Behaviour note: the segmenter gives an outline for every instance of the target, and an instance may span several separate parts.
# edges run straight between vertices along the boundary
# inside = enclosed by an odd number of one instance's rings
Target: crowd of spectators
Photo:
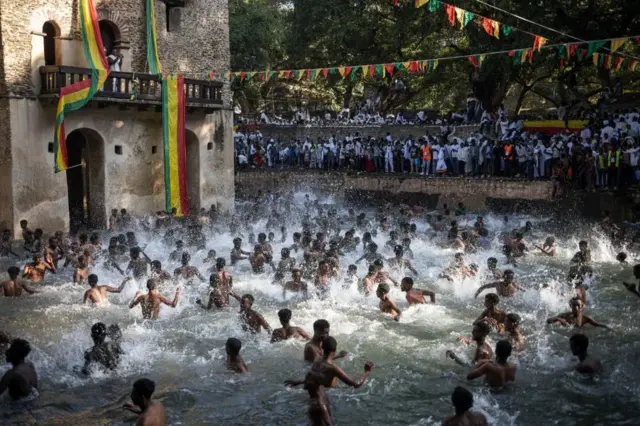
[[[238,168],[299,168],[387,173],[401,173],[425,176],[467,176],[484,177],[495,176],[531,179],[552,179],[558,183],[569,182],[577,187],[593,190],[598,187],[615,189],[636,182],[640,152],[640,114],[634,109],[598,116],[594,114],[587,116],[589,124],[577,132],[564,131],[551,136],[526,130],[521,120],[510,120],[502,110],[496,120],[489,118],[482,122],[475,133],[462,137],[456,134],[456,126],[443,123],[438,135],[416,135],[399,138],[388,132],[384,137],[373,137],[355,132],[346,136],[337,137],[328,130],[326,136],[315,139],[283,140],[262,137],[259,131],[235,134],[236,164]]]

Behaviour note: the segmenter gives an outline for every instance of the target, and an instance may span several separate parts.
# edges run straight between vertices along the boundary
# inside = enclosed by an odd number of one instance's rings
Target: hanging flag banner
[[[164,152],[165,205],[167,213],[176,208],[176,215],[180,217],[190,214],[186,188],[186,157],[185,134],[185,103],[184,80],[183,76],[163,76],[162,83],[163,144]]]
[[[146,0],[146,37],[147,59],[150,74],[162,74],[161,66],[158,54],[156,29],[155,6],[155,0]]]
[[[90,78],[62,87],[59,94],[54,135],[54,172],[57,173],[65,170],[69,167],[67,154],[66,137],[64,125],[65,114],[83,107],[93,98],[96,93],[104,84],[109,74],[109,69],[105,55],[94,2],[93,0],[78,0],[78,17],[82,38],[83,49],[88,66],[92,71]]]

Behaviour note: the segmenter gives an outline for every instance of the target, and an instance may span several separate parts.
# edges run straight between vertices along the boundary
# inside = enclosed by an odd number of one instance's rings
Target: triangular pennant
[[[415,7],[418,8],[423,6],[429,2],[429,0],[415,0]]]
[[[286,70],[285,73],[285,77],[287,78],[291,78],[293,74],[293,71],[291,70]]]
[[[245,72],[241,72],[240,75],[241,80],[243,80],[247,77],[247,73]]]
[[[616,57],[613,64],[613,67],[616,71],[620,70],[623,66],[624,61],[625,59],[621,57]]]
[[[536,50],[541,50],[539,49],[549,41],[545,38],[540,36],[535,36],[534,40],[533,49]]]
[[[335,75],[337,71],[337,68],[335,67],[331,67],[333,68],[329,68],[329,74],[331,75]]]
[[[431,61],[432,65],[432,70],[434,70],[438,67],[439,63],[439,60],[436,59]]]
[[[502,31],[505,36],[509,36],[512,32],[512,27],[508,25],[502,25]]]
[[[215,78],[215,72],[210,72],[209,75],[209,79],[212,80]]]
[[[413,62],[403,62],[402,65],[403,68],[408,71],[411,71],[411,63]]]
[[[429,0],[428,10],[431,12],[434,12],[440,9],[442,5],[443,4],[439,1],[441,0]]]
[[[575,56],[578,45],[578,44],[573,43],[575,44],[568,44],[568,53],[569,57]]]
[[[601,55],[602,59],[602,66],[607,69],[610,68],[611,64],[611,56],[609,55]]]
[[[524,63],[525,62],[529,59],[530,55],[530,49],[522,49],[520,52],[520,63]]]
[[[493,36],[493,25],[492,23],[493,21],[485,17],[483,17],[481,23],[481,24],[484,29],[489,35]]]
[[[611,52],[614,52],[618,50],[628,39],[626,38],[619,38],[617,39],[611,40],[611,49],[610,47]]]
[[[480,55],[479,56],[479,64],[481,67],[483,63],[486,58],[486,55],[484,54]]]
[[[472,64],[475,68],[479,68],[479,66],[477,58],[474,56],[467,56],[467,58]]]
[[[344,67],[344,77],[349,76],[350,73],[354,74],[352,72],[352,67],[350,66],[346,67]]]
[[[497,21],[492,21],[493,30],[493,34],[495,38],[499,39],[500,37],[500,23]]]
[[[375,77],[376,73],[384,78],[385,76],[385,70],[383,65],[379,64],[380,65],[371,66],[369,70],[370,74],[370,77]]]
[[[558,47],[557,45],[558,54],[560,58],[564,58],[566,53],[566,45],[559,45]]]
[[[365,65],[360,66],[360,67],[362,71],[362,78],[366,78],[369,73],[369,69],[370,67],[371,66]]]
[[[295,73],[297,73],[296,77],[298,81],[301,81],[304,77],[306,73],[306,70],[296,70]]]
[[[355,67],[352,67],[350,75],[351,75],[350,78],[352,81],[355,80],[357,73],[357,71],[362,67],[358,66],[353,66]],[[348,75],[348,73],[345,69],[345,75]]]
[[[419,63],[416,61],[411,61],[410,63],[409,61],[408,71],[411,73],[417,73],[419,70]]]
[[[579,55],[579,59],[580,61],[584,60],[587,55],[587,50],[583,49],[579,49],[578,53]]]
[[[387,73],[391,76],[393,76],[395,69],[395,64],[391,63],[387,64],[385,64],[384,67]]]
[[[321,71],[321,72],[325,79],[328,77],[329,69],[327,68],[323,68]]]
[[[432,60],[428,60],[427,63],[427,70],[428,72],[432,72],[434,68],[434,61]]]
[[[232,77],[232,73],[231,72],[227,72],[225,75],[226,79],[230,81],[231,81]]]
[[[587,57],[591,56],[594,53],[600,48],[606,44],[606,41],[592,41],[594,42],[589,42],[587,46],[587,54],[586,52]]]
[[[599,64],[600,54],[596,53],[594,53],[593,56],[593,61],[594,65],[598,66]]]
[[[445,3],[444,5],[445,11],[446,14],[449,22],[452,26],[455,26],[456,18],[456,14],[455,7]]]
[[[269,71],[268,76],[268,80],[269,80],[275,76],[276,74],[276,72],[274,71]]]
[[[257,73],[257,76],[258,80],[264,80],[265,74],[266,73]]]
[[[462,29],[465,25],[464,18],[465,14],[465,10],[457,7],[454,7],[455,13],[456,18]]]
[[[342,78],[345,78],[346,74],[345,75],[346,69],[346,67],[338,67],[338,71]]]

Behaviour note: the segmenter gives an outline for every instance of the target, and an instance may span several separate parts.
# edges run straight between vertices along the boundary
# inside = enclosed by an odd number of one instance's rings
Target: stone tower
[[[139,215],[164,209],[164,183],[160,86],[158,77],[147,74],[145,35],[145,0],[95,0],[105,50],[123,55],[120,72],[113,72],[104,87],[85,108],[68,114],[65,121],[70,169],[54,175],[53,137],[59,88],[88,76],[78,25],[77,0],[22,0],[18,2],[0,1],[0,201],[0,229],[8,228],[17,233],[20,219],[28,219],[31,227],[52,231],[106,226],[109,210],[121,207]],[[228,9],[226,0],[155,0],[159,58],[164,72],[184,74],[186,90],[187,190],[192,211],[215,204],[224,209],[233,209],[234,195],[233,166],[233,122],[228,86],[208,77],[213,70],[218,76],[229,69]]]

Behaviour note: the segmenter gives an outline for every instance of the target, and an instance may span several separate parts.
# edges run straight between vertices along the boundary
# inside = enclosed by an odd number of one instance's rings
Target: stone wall
[[[352,196],[379,199],[396,196],[409,202],[435,207],[447,203],[452,206],[461,201],[474,210],[484,210],[490,199],[496,199],[536,201],[549,201],[551,197],[552,184],[548,182],[536,182],[516,180],[503,180],[498,178],[484,179],[410,177],[406,175],[394,175],[335,172],[315,172],[314,171],[250,171],[237,173],[235,181],[238,196],[254,195],[259,191],[287,191],[316,193],[340,198]]]
[[[3,43],[4,73],[7,88],[0,95],[5,95],[34,98],[38,92],[39,78],[38,67],[44,65],[43,36],[32,33],[41,33],[45,22],[53,21],[59,26],[61,34],[61,64],[71,66],[86,66],[78,29],[76,0],[22,0],[18,3],[11,1],[0,1],[1,38]],[[188,77],[208,79],[210,71],[221,73],[229,69],[230,63],[227,2],[223,0],[189,0],[181,14],[181,25],[172,32],[167,32],[165,4],[156,0],[158,49],[164,72],[180,72]],[[109,21],[119,29],[123,56],[122,71],[147,72],[145,34],[145,0],[96,0],[98,19]],[[225,106],[230,107],[230,92],[227,84],[224,92]]]
[[[378,126],[349,126],[329,127],[281,126],[266,125],[257,127],[264,137],[285,140],[309,138],[315,140],[319,137],[325,138],[331,136],[342,137],[350,135],[353,136],[357,133],[361,136],[366,136],[378,138],[386,136],[387,132],[391,134],[393,138],[404,138],[410,136],[417,138],[426,135],[441,135],[441,130],[439,126],[390,126],[386,125]],[[472,125],[470,126],[457,126],[454,136],[467,137],[479,130],[479,126]]]

